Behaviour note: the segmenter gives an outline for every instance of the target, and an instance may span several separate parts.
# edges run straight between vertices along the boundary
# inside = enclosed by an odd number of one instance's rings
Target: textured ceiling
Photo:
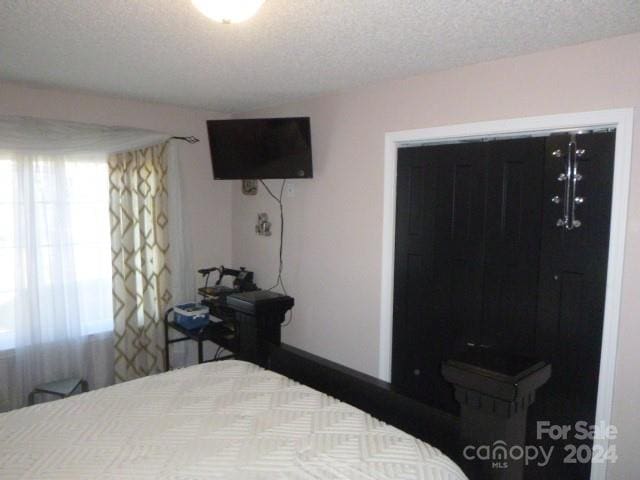
[[[0,78],[229,112],[243,111],[384,79],[399,77],[640,31],[640,0],[267,0],[255,18],[243,24],[223,25],[212,22],[195,10],[189,0],[0,0]]]

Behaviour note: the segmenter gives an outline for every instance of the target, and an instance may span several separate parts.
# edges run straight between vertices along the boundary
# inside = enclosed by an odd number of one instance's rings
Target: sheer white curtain
[[[5,354],[2,408],[7,409],[23,405],[30,390],[37,384],[77,375],[89,380],[93,387],[111,383],[112,374],[102,366],[108,363],[112,353],[108,343],[112,323],[110,251],[109,239],[107,170],[104,156],[86,155],[81,156],[29,154],[14,152],[0,152],[0,261],[3,266],[3,274],[0,278],[0,348]]]
[[[71,376],[80,376],[88,380],[92,389],[113,384],[113,326],[111,280],[111,252],[109,222],[109,185],[107,159],[109,153],[152,144],[168,138],[166,134],[116,127],[105,127],[19,117],[0,117],[0,263],[2,270],[0,277],[0,411],[23,406],[31,389],[38,384]],[[178,258],[173,264],[179,274],[193,271],[189,255],[184,253],[185,242],[174,233],[170,238]],[[170,210],[179,212],[181,199],[180,182],[170,182]],[[179,167],[175,157],[173,168]]]
[[[190,233],[191,220],[185,207],[184,194],[186,190],[184,183],[183,166],[179,159],[178,142],[173,141],[169,143],[167,180],[169,221],[168,226],[170,247],[169,264],[172,271],[171,282],[171,288],[174,305],[192,302],[196,299],[196,274],[193,262],[192,245],[190,241]],[[176,348],[179,344],[175,344],[172,348],[176,353],[184,349]]]

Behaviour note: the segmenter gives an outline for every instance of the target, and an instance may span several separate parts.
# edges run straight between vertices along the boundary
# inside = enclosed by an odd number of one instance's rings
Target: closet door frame
[[[386,382],[391,380],[392,339],[393,323],[393,303],[396,197],[397,151],[402,147],[474,140],[488,138],[504,138],[600,128],[615,128],[616,132],[610,236],[607,272],[607,283],[595,423],[609,425],[611,418],[621,297],[631,160],[633,120],[633,109],[628,108],[510,119],[392,132],[385,133],[383,221],[382,260],[378,377]],[[607,463],[592,463],[591,480],[605,480]],[[607,449],[609,443],[607,439],[595,439],[593,445]]]

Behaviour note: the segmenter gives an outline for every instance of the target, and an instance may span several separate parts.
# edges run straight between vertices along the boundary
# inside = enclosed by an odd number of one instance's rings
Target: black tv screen
[[[290,118],[211,120],[207,123],[213,170],[215,179],[266,179],[313,178],[312,164],[310,122],[308,117]]]

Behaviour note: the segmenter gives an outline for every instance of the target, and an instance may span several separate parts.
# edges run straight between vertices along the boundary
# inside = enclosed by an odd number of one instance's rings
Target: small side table
[[[61,398],[66,398],[75,392],[78,387],[81,387],[82,392],[88,392],[88,384],[86,380],[79,378],[69,378],[61,380],[47,383],[36,387],[28,396],[28,405],[34,405],[35,394],[49,394],[57,396]]]
[[[197,342],[198,352],[198,364],[231,358],[235,358],[235,352],[237,349],[237,338],[235,326],[232,321],[210,322],[201,328],[191,330],[183,327],[174,321],[170,321],[169,318],[174,309],[170,308],[166,312],[164,317],[165,327],[165,371],[171,370],[169,345],[179,342],[190,340]],[[230,355],[204,360],[203,342],[209,341],[224,349],[233,353]],[[225,310],[218,305],[204,301],[202,303],[209,307],[211,314],[219,318],[229,318],[229,312],[233,318],[232,310]],[[181,337],[169,339],[169,329],[175,330],[183,335]]]

